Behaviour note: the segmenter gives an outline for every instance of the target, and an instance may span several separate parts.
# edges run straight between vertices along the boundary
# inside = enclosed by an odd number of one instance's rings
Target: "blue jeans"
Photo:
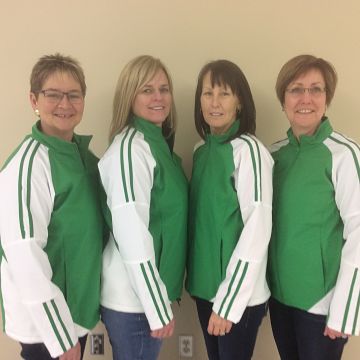
[[[323,335],[326,325],[326,316],[313,314],[307,312],[296,308],[284,305],[271,297],[269,304],[270,316],[272,329],[275,340],[281,359],[286,360],[340,360],[347,339],[339,338],[333,340],[328,337]]]
[[[207,329],[210,316],[212,312],[212,303],[199,298],[195,298],[199,318],[208,354],[209,360],[250,360],[252,356],[255,345],[258,329],[267,311],[267,303],[251,307],[247,307],[239,323],[233,325],[230,332],[224,336],[214,336],[208,334]]]
[[[162,340],[151,337],[149,323],[144,313],[130,313],[115,311],[101,306],[101,316],[107,330],[113,353],[113,360],[156,360],[160,352]]]
[[[38,343],[30,344],[20,343],[21,347],[21,352],[20,354],[23,360],[53,360],[55,359],[51,357],[49,352],[46,347],[43,343]],[[86,335],[78,339],[80,343],[81,349],[81,360],[83,357],[87,339],[87,335]]]

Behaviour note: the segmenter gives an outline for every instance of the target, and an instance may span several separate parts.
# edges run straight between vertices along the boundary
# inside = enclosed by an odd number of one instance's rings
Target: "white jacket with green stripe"
[[[185,268],[187,207],[187,182],[178,157],[171,152],[162,134],[161,128],[141,118],[134,118],[132,125],[117,135],[99,163],[100,174],[103,186],[107,196],[108,224],[112,230],[112,234],[103,254],[103,265],[101,303],[104,307],[123,312],[145,313],[152,329],[159,329],[169,323],[173,317],[170,303],[181,296]]]
[[[189,218],[189,250],[187,264],[186,288],[191,295],[213,302],[213,311],[223,318],[238,324],[246,307],[257,305],[266,302],[270,295],[265,276],[267,260],[267,248],[271,233],[272,217],[272,171],[273,161],[269,153],[259,140],[252,135],[244,134],[237,138],[227,141],[238,129],[240,123],[236,120],[227,133],[220,135],[207,135],[205,141],[201,141],[196,147],[194,153],[194,162],[190,187]]]
[[[3,326],[7,335],[22,343],[44,343],[53,357],[58,357],[76,344],[79,336],[85,335],[99,320],[101,253],[103,237],[103,224],[100,203],[98,198],[99,180],[97,169],[97,159],[88,149],[89,137],[75,135],[72,143],[48,136],[39,131],[38,126],[34,125],[32,132],[19,146],[5,164],[0,174],[1,293]]]

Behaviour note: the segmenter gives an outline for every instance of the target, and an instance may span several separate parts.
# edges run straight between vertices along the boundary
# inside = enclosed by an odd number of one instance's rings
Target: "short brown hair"
[[[275,87],[277,96],[282,106],[284,104],[285,92],[289,84],[312,69],[316,69],[320,71],[325,81],[326,95],[326,104],[330,105],[334,95],[337,83],[337,74],[333,65],[329,62],[321,58],[318,58],[312,55],[299,55],[294,57],[284,64],[278,75],[276,85]]]
[[[37,97],[43,86],[48,77],[56,72],[60,72],[69,73],[80,85],[83,96],[85,96],[86,92],[86,86],[84,73],[82,68],[77,60],[69,56],[64,56],[58,53],[52,55],[46,55],[41,57],[33,67],[30,79],[30,90]]]
[[[237,118],[240,119],[240,127],[236,134],[227,140],[228,141],[245,133],[255,134],[256,125],[256,113],[255,106],[249,84],[245,76],[239,67],[231,61],[225,60],[217,60],[209,63],[204,66],[199,73],[195,97],[195,105],[194,110],[195,124],[198,134],[204,139],[206,134],[210,132],[210,126],[206,123],[201,110],[201,97],[204,77],[210,72],[211,85],[222,85],[230,88],[232,92],[236,95],[241,105],[241,111],[237,114]]]

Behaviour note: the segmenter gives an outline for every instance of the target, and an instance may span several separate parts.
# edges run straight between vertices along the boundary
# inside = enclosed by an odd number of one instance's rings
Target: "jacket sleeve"
[[[117,143],[113,144],[104,158],[100,161],[99,166],[102,181],[107,197],[107,204],[111,213],[113,233],[119,252],[127,270],[131,284],[143,307],[152,330],[162,328],[170,322],[173,316],[166,288],[160,277],[155,261],[155,254],[152,237],[149,231],[151,192],[153,186],[156,163],[152,155],[148,144],[139,135],[134,138],[136,130],[132,129]]]
[[[359,314],[360,302],[360,170],[359,166],[360,162],[360,151],[357,145],[344,139],[348,145],[346,151],[341,155],[337,155],[333,156],[333,181],[335,189],[335,200],[344,224],[344,230],[343,237],[345,241],[342,250],[340,267],[330,307],[327,323],[329,328],[351,335],[359,335],[360,327],[360,318]]]
[[[0,178],[1,195],[0,208],[0,216],[1,242],[7,269],[21,302],[26,308],[42,340],[53,357],[57,357],[75,345],[78,340],[70,312],[61,290],[52,281],[52,269],[47,255],[44,249],[47,243],[48,227],[53,209],[54,190],[52,186],[49,163],[46,150],[39,151],[39,144],[33,140],[24,144],[23,148],[1,173]]]
[[[273,161],[267,150],[254,137],[242,135],[242,145],[238,151],[234,150],[235,169],[234,178],[241,213],[244,226],[237,244],[232,254],[226,270],[226,276],[218,288],[213,307],[213,311],[223,318],[238,324],[253,292],[260,275],[265,277],[265,271],[267,255],[267,249],[271,234],[272,220],[272,173]]]

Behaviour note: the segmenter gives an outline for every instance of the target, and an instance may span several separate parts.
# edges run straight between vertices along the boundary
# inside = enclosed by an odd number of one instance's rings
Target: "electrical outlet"
[[[93,355],[100,355],[104,354],[104,334],[91,334],[90,336],[91,342],[91,346],[90,353]]]
[[[193,356],[193,336],[189,335],[180,335],[179,338],[179,354],[181,357],[192,358]]]

